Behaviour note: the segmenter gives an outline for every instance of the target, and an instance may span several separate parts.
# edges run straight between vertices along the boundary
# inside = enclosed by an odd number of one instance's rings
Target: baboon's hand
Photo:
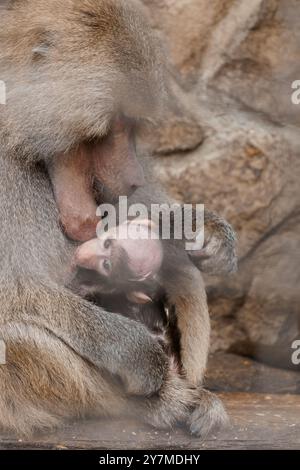
[[[127,351],[123,353],[123,361],[125,359],[124,372],[121,372],[121,377],[129,394],[136,395],[149,396],[154,394],[160,390],[167,376],[169,367],[169,360],[163,349],[159,339],[156,338],[142,325],[137,324],[137,327],[131,337],[134,340],[128,346]]]
[[[212,212],[205,212],[205,239],[203,249],[194,251],[189,251],[189,255],[194,263],[202,272],[213,275],[219,275],[227,273],[234,273],[237,269],[236,240],[235,233],[231,225],[223,219]]]
[[[198,404],[188,419],[187,422],[193,435],[200,437],[204,439],[212,432],[222,428],[228,427],[229,423],[229,418],[221,400],[216,395],[204,389],[199,392],[199,400]]]

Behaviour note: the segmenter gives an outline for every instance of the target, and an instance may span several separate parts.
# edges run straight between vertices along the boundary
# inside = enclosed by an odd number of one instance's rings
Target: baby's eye
[[[112,240],[110,239],[106,239],[104,243],[104,247],[105,249],[109,249],[112,243]]]
[[[108,274],[110,274],[112,269],[112,265],[110,261],[108,260],[104,260],[103,263],[103,267],[104,271]]]

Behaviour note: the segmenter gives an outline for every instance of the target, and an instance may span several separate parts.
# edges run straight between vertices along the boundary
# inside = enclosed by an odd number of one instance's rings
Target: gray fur
[[[8,93],[6,107],[1,106],[0,127],[0,157],[1,173],[0,196],[0,335],[7,345],[7,364],[0,367],[0,426],[5,429],[27,434],[34,430],[58,426],[63,420],[80,416],[137,413],[148,422],[158,426],[169,426],[180,420],[187,420],[192,410],[201,409],[200,416],[207,413],[207,403],[202,391],[177,374],[172,368],[159,343],[142,325],[118,315],[112,315],[80,298],[63,286],[75,246],[63,236],[58,223],[58,215],[51,185],[43,164],[50,162],[55,155],[67,151],[88,138],[104,136],[114,113],[125,108],[128,113],[142,118],[144,109],[157,113],[163,94],[161,57],[146,21],[134,1],[110,0],[24,0],[7,3],[12,7],[0,11],[0,78],[6,82]],[[192,380],[202,380],[207,355],[209,324],[205,293],[202,286],[202,304],[184,302],[192,292],[183,292],[181,317],[190,318],[196,308],[199,314],[200,338],[204,338],[200,364],[193,364]],[[205,431],[219,422],[225,411],[218,406],[219,412],[205,423]],[[146,189],[137,195],[139,202],[152,200]],[[202,434],[201,422],[194,416],[191,428]],[[46,48],[39,49],[45,37],[50,38]],[[134,395],[144,395],[144,400],[135,400]]]

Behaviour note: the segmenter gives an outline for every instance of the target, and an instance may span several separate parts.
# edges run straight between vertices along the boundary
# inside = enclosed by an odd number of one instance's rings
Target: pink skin
[[[133,275],[132,279],[128,279],[128,282],[133,281],[143,281],[149,278],[153,278],[160,270],[163,260],[163,252],[160,240],[151,238],[154,234],[154,228],[151,222],[143,220],[136,220],[131,222],[127,222],[110,230],[98,238],[87,242],[80,246],[75,255],[75,264],[80,267],[96,271],[103,276],[109,277],[113,268],[112,245],[109,240],[116,240],[119,245],[125,250],[128,256],[128,261],[129,267]],[[130,292],[129,297],[131,301],[139,303],[145,303],[152,300],[142,292]]]
[[[85,242],[96,236],[96,228],[100,218],[96,216],[97,205],[94,198],[93,189],[94,182],[98,181],[105,187],[109,188],[110,192],[115,195],[125,195],[129,196],[138,188],[145,184],[143,169],[138,161],[135,150],[134,135],[131,125],[124,117],[119,117],[112,122],[110,133],[99,142],[87,144],[82,144],[66,153],[57,156],[54,162],[49,169],[49,174],[52,182],[55,198],[59,212],[60,223],[68,237],[79,242]]]

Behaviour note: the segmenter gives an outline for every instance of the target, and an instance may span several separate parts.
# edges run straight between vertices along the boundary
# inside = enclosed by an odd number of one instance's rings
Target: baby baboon
[[[83,244],[77,249],[74,259],[74,267],[69,285],[72,290],[82,296],[96,303],[107,310],[113,313],[117,312],[144,324],[153,332],[162,335],[166,334],[166,310],[164,304],[164,294],[159,274],[165,257],[161,241],[150,237],[153,233],[152,224],[149,220],[142,220],[127,221],[119,226],[110,229],[97,238]],[[133,226],[137,231],[129,233]]]
[[[98,238],[85,243],[79,247],[75,254],[74,263],[74,273],[72,273],[70,286],[73,290],[97,303],[107,310],[113,312],[117,312],[144,324],[154,333],[159,335],[164,340],[168,353],[176,356],[178,364],[180,362],[179,331],[177,333],[175,309],[167,306],[167,293],[165,289],[164,275],[171,275],[176,283],[179,279],[171,271],[177,270],[177,266],[170,265],[167,249],[163,250],[163,245],[153,224],[148,220],[141,220],[135,219],[124,223],[105,232]]]
[[[178,322],[186,322],[187,337],[182,343],[182,359],[188,379],[179,376],[157,338],[142,324],[99,307],[75,294],[64,286],[75,251],[74,240],[84,242],[95,237],[98,220],[95,216],[96,205],[104,194],[106,200],[114,201],[120,195],[130,195],[129,202],[163,202],[165,197],[143,174],[137,162],[134,144],[134,121],[157,114],[163,98],[163,70],[160,51],[144,16],[134,0],[36,0],[8,1],[0,13],[0,61],[1,79],[6,83],[7,104],[0,109],[0,161],[1,168],[0,201],[0,256],[0,336],[6,345],[6,365],[0,367],[0,427],[22,433],[54,426],[69,418],[105,414],[121,415],[130,413],[144,418],[146,422],[162,427],[181,421],[188,423],[192,432],[203,435],[224,420],[224,409],[215,397],[193,384],[201,381],[205,367],[209,340],[209,321],[202,275],[191,263],[184,266],[185,280],[176,291],[168,287],[170,302],[176,305]],[[234,258],[233,244],[221,235],[221,242],[206,261]],[[98,178],[100,159],[104,154],[108,181],[113,179],[119,184],[112,189],[99,184]],[[117,168],[109,164],[109,157],[117,153],[124,163]],[[213,224],[207,240],[220,239],[219,232]],[[184,248],[176,244],[173,255],[178,257]],[[198,301],[199,288],[203,292],[201,305]],[[83,164],[78,174],[78,159]],[[193,318],[193,328],[188,327]]]
[[[188,260],[187,256],[174,258],[170,249],[170,244],[159,239],[159,230],[152,221],[136,219],[128,220],[119,225],[103,232],[100,236],[83,244],[77,249],[74,259],[74,271],[71,276],[70,287],[76,292],[100,305],[108,311],[120,313],[128,317],[143,323],[153,332],[164,338],[168,352],[176,357],[177,362],[180,366],[180,342],[181,332],[177,329],[176,306],[168,305],[168,293],[165,286],[172,284],[174,290],[179,288],[182,281],[181,274],[185,264]],[[202,292],[198,294],[200,304]]]

